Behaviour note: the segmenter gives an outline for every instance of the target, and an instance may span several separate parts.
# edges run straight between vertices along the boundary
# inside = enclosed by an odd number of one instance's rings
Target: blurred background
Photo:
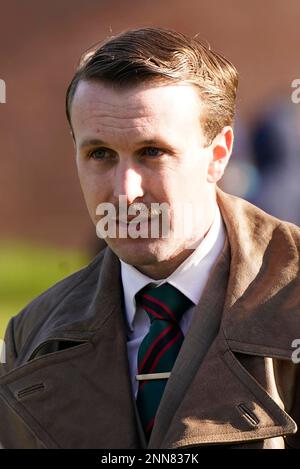
[[[42,0],[0,0],[0,78],[6,82],[6,103],[0,106],[0,340],[10,316],[16,313],[34,297],[56,281],[84,265],[96,254],[98,247],[95,231],[86,211],[76,174],[72,143],[64,113],[64,99],[67,86],[73,75],[81,53],[93,44],[129,28],[147,26],[158,26],[177,29],[190,35],[197,35],[233,62],[240,72],[240,83],[237,106],[236,137],[233,157],[222,184],[224,190],[243,197],[281,218],[300,225],[300,106],[291,101],[293,79],[300,78],[299,36],[300,0],[184,0]]]

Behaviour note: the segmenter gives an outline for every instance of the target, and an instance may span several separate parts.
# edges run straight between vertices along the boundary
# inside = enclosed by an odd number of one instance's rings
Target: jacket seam
[[[32,361],[28,361],[23,363],[17,367],[12,369],[7,373],[1,377],[5,383],[2,384],[7,385],[11,383],[10,378],[13,373],[18,372],[30,365],[32,365],[34,369],[36,364],[41,360],[45,360],[50,357],[59,358],[61,354],[76,350],[77,352],[79,346],[84,346],[88,345],[89,347],[94,348],[94,344],[90,341],[88,341],[83,343],[76,347],[72,347],[65,350],[60,350],[56,352],[48,354],[38,357]],[[56,364],[57,360],[54,360],[49,363],[43,364],[43,368],[46,368],[55,364]],[[63,362],[67,362],[73,359],[73,356],[64,358]],[[59,353],[60,355],[55,355]],[[0,388],[1,390],[1,383]]]
[[[248,342],[235,339],[226,338],[227,343],[230,350],[233,350],[238,352],[247,354],[248,353],[242,350],[243,349],[237,350],[232,348],[229,344],[230,342],[234,342],[251,346],[254,346],[268,348],[273,349],[276,347],[272,347],[268,345],[257,343]],[[262,352],[251,351],[250,353],[255,355],[264,356],[266,357],[269,356]],[[285,352],[291,352],[290,349],[281,348],[277,348],[277,350],[281,350]],[[284,357],[283,357],[278,354],[276,354],[276,358],[286,358]],[[272,353],[272,350],[270,350],[270,353]]]
[[[199,440],[196,438],[191,439],[181,440],[187,443],[194,443],[199,445],[206,444],[210,442],[219,442],[221,439],[220,443],[221,442],[225,441],[225,436],[237,435],[236,434],[235,432],[221,432],[216,434],[211,439],[203,440],[199,444]],[[280,436],[284,437],[284,435],[282,435],[283,428],[282,426],[278,428],[278,431],[274,431],[274,434],[270,435],[269,437],[264,435],[260,436],[251,435],[247,436],[247,439],[245,439],[245,436],[240,438],[235,439],[231,441],[228,441],[228,445],[229,444],[236,442],[244,442],[258,440],[266,439]],[[271,427],[263,427],[266,428],[273,428]],[[178,447],[176,444],[175,448]],[[221,437],[223,436],[224,438]]]

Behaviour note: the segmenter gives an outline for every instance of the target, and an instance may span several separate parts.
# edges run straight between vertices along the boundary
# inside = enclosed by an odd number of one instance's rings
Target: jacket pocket
[[[81,340],[57,339],[49,339],[43,342],[36,347],[30,355],[27,361],[29,362],[40,357],[60,352],[69,349],[77,347],[88,342],[87,340]]]

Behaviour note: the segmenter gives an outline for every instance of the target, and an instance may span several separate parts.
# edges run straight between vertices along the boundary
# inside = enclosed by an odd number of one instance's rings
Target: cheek
[[[160,174],[158,175],[154,175],[151,179],[147,179],[145,186],[146,191],[151,200],[162,202],[170,202],[173,198],[176,191],[176,178],[168,176],[167,177]]]
[[[110,201],[110,182],[109,178],[104,178],[100,175],[94,172],[88,171],[84,171],[81,167],[81,171],[79,168],[78,174],[83,194],[88,208],[91,215],[95,215],[95,211],[97,206],[101,203]]]
[[[207,181],[208,167],[208,161],[204,158],[199,158],[195,163],[186,168],[185,167],[185,171],[184,178],[189,190],[198,189],[204,185]]]
[[[176,200],[191,202],[199,202],[201,199],[201,197],[206,190],[207,186],[207,170],[205,162],[201,161],[195,164],[187,166],[183,168],[174,175],[172,186],[172,191]]]

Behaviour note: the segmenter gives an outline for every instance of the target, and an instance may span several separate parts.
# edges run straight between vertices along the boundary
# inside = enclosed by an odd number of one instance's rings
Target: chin
[[[149,239],[137,238],[139,239],[106,239],[106,243],[115,254],[123,261],[131,265],[147,265],[166,260],[166,243],[160,239],[153,240]]]

